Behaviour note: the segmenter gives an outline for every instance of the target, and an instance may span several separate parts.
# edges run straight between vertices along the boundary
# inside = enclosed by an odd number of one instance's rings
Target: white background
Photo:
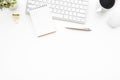
[[[96,13],[97,0],[90,0],[89,11],[87,20],[86,25],[84,25],[68,23],[68,25],[82,27],[88,27],[92,29],[92,31],[90,32],[68,30],[64,28],[66,23],[61,21],[55,21],[57,29],[57,33],[47,36],[41,38],[37,38],[34,34],[33,27],[29,15],[25,15],[26,0],[19,0],[19,8],[17,12],[20,13],[20,17],[19,24],[15,24],[12,19],[11,14],[14,13],[8,10],[4,10],[0,11],[0,80],[120,80],[120,28],[114,29],[110,28],[106,23],[106,19],[107,20],[109,16],[115,9],[119,4],[119,0],[117,2],[113,9],[112,9],[106,13],[101,15]]]

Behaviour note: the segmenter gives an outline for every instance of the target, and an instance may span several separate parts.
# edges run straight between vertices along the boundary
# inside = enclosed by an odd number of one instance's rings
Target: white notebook
[[[33,23],[34,29],[35,27],[35,32],[36,36],[40,37],[43,36],[53,33],[57,32],[56,31],[56,30],[53,23],[51,12],[50,12],[48,7],[46,6],[44,7],[43,7],[30,11],[30,15]]]

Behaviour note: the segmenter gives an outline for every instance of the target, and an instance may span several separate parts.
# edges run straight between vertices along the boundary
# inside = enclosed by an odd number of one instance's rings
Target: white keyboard
[[[83,24],[85,23],[86,19],[87,16],[86,16],[88,9],[88,0],[28,0],[27,5],[27,10],[28,14],[30,10],[31,12],[31,10],[45,6],[48,4],[50,4],[50,6],[51,12],[53,13],[52,17],[53,15],[53,19],[61,20],[66,21],[78,23]]]

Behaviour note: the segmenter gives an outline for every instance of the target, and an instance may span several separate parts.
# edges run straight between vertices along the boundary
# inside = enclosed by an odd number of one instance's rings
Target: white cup
[[[107,9],[103,7],[102,7],[100,4],[98,9],[97,7],[97,12],[104,13],[108,11],[110,9]]]
[[[98,12],[102,12],[103,13],[107,11],[113,7],[115,2],[115,0],[108,0],[108,4],[107,2],[104,2],[104,0],[99,0],[97,11]],[[109,5],[109,7],[105,7],[108,6]],[[104,7],[103,5],[104,3]],[[101,4],[101,2],[102,2],[102,3]],[[105,4],[106,4],[106,5],[105,6]]]

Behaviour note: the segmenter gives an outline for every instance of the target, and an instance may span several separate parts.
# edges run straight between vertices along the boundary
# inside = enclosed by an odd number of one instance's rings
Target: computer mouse
[[[107,22],[110,27],[115,28],[120,27],[120,12],[116,11],[117,12],[112,13],[109,17]]]

